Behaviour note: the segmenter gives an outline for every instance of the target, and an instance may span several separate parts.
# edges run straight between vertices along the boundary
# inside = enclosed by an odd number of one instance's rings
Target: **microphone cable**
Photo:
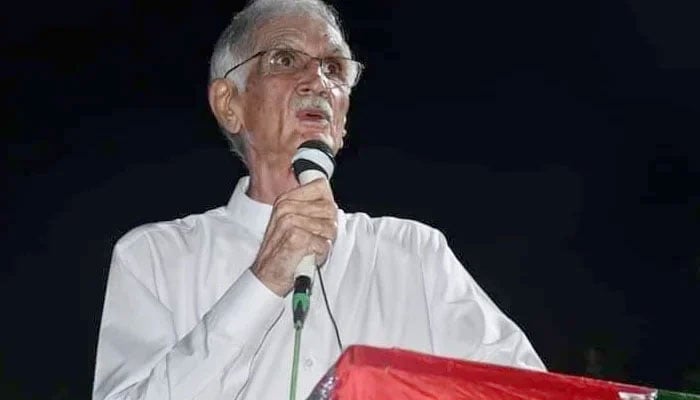
[[[323,279],[321,273],[320,267],[316,265],[316,270],[318,275],[321,287],[325,305],[331,321],[333,326],[339,348],[341,354],[343,350],[343,347],[338,328],[334,317],[330,308],[327,296]]]

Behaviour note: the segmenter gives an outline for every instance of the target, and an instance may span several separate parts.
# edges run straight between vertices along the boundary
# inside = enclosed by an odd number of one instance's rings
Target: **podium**
[[[438,399],[471,400],[633,400],[671,400],[686,399],[700,400],[700,396],[664,391],[651,388],[554,373],[542,372],[434,356],[400,349],[387,349],[356,345],[348,347],[317,385],[308,399],[315,400],[361,400],[381,399],[434,400]]]

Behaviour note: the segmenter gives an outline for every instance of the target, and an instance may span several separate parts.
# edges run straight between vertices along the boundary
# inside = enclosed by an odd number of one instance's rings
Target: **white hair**
[[[349,48],[345,42],[344,36],[337,12],[333,7],[319,0],[251,0],[246,7],[235,15],[228,26],[224,29],[216,43],[210,62],[210,83],[216,79],[223,78],[227,71],[234,66],[244,61],[251,56],[255,46],[255,33],[263,24],[274,18],[284,16],[308,16],[321,19],[338,32],[343,40],[343,45],[349,54]],[[233,134],[220,125],[221,131],[228,140],[232,151],[244,161],[245,150],[243,137],[239,134]],[[246,64],[231,72],[227,78],[233,81],[239,91],[244,91],[250,69],[250,64]]]

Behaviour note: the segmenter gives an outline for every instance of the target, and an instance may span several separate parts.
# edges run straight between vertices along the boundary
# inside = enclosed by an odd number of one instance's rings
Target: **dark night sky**
[[[352,98],[348,147],[342,151],[334,184],[337,202],[346,210],[414,218],[443,230],[456,253],[494,300],[525,330],[551,371],[584,375],[584,350],[593,346],[603,351],[604,378],[673,389],[684,389],[683,371],[700,367],[700,149],[700,7],[693,2],[637,0],[446,2],[381,1],[336,2],[357,55],[368,67]],[[241,2],[187,4],[124,1],[17,3],[0,17],[4,137],[2,220],[5,261],[0,268],[0,300],[5,314],[0,336],[0,398],[89,398],[97,334],[111,248],[120,235],[140,224],[197,213],[225,204],[243,168],[230,154],[207,109],[206,90],[209,54],[218,35]]]

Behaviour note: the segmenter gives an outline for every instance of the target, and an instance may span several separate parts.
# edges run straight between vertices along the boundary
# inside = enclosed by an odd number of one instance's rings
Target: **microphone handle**
[[[307,254],[302,259],[297,266],[295,272],[294,291],[292,299],[292,307],[294,326],[297,331],[301,330],[303,326],[309,307],[311,290],[314,276],[314,271],[316,267],[315,254]],[[314,169],[309,169],[300,173],[297,178],[301,184],[305,184],[319,178],[327,179],[326,175],[322,172]]]
[[[315,256],[314,254],[309,254],[304,256],[297,266],[295,273],[295,283],[298,277],[305,276],[309,278],[313,282],[314,273],[316,265]],[[320,178],[327,179],[326,175],[321,171],[314,169],[309,169],[300,173],[298,177],[299,182],[303,185]]]

